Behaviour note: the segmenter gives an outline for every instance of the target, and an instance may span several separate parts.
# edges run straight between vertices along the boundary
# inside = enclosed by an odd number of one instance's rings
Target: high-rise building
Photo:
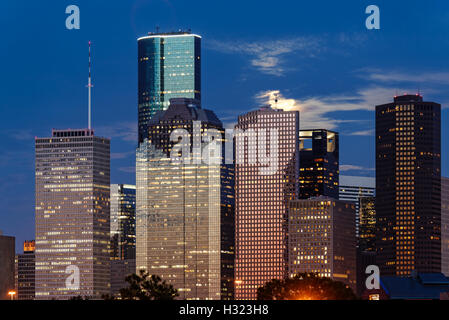
[[[70,130],[53,130],[51,137],[35,139],[36,158],[35,165],[36,200],[36,248],[35,252],[36,260],[36,299],[68,299],[74,296],[97,298],[110,293],[110,140],[95,136],[93,130],[88,129]]]
[[[12,298],[8,293],[15,290],[15,237],[1,235],[3,234],[0,230],[0,300],[8,300]],[[17,294],[15,297],[13,296],[14,299],[17,299]]]
[[[110,210],[111,214],[110,222],[111,244],[111,255],[113,259],[123,260],[126,259],[135,259],[135,213],[136,191],[136,187],[133,185],[119,184],[111,184]]]
[[[124,288],[128,285],[125,280],[126,276],[135,272],[135,264],[136,218],[136,188],[134,185],[120,184],[112,184],[110,191],[110,211],[111,215],[110,220],[111,250],[111,293],[114,295],[118,294],[120,289]]]
[[[272,279],[282,279],[287,277],[287,205],[288,201],[297,197],[299,190],[298,184],[299,174],[299,112],[274,109],[268,106],[239,116],[238,123],[235,127],[236,155],[236,260],[235,281],[236,299],[252,300],[257,298],[257,289]]]
[[[376,252],[375,240],[376,242],[376,218],[375,201],[375,197],[359,197],[359,231],[357,239],[357,246],[361,251],[365,251]]]
[[[365,283],[367,277],[366,268],[371,265],[376,265],[376,220],[375,197],[371,196],[361,196],[359,199],[359,204],[357,207],[359,211],[356,223],[358,224],[357,231],[357,293],[360,297],[366,288]]]
[[[436,273],[441,271],[441,128],[441,106],[433,102],[424,102],[420,95],[402,95],[394,98],[394,102],[376,106],[376,215],[378,227],[376,242],[378,262],[382,275],[408,276],[412,271],[428,273]]]
[[[355,222],[354,218],[355,210],[354,204],[327,197],[305,199],[290,201],[289,205],[288,230],[289,276],[292,277],[300,273],[317,273],[323,277],[328,277],[346,284],[355,290],[356,280],[356,249]]]
[[[233,166],[222,162],[223,155],[220,145],[214,154],[216,162],[208,163],[204,161],[207,147],[200,142],[212,139],[220,143],[225,142],[224,130],[221,122],[212,111],[201,108],[198,100],[183,98],[173,98],[167,111],[158,111],[149,122],[148,130],[149,136],[138,148],[136,158],[137,216],[136,270],[142,269],[160,276],[178,289],[181,299],[233,299],[234,247],[234,174]]]
[[[441,272],[447,276],[449,276],[449,178],[443,176],[441,179],[441,253],[442,257],[441,264],[442,262]]]
[[[18,278],[18,293],[18,300],[35,300],[35,240],[30,241],[25,241],[24,243],[23,254],[18,254],[18,266],[17,270]]]
[[[308,199],[312,197],[325,196],[338,199],[339,193],[339,136],[337,132],[321,129],[315,130],[300,130],[300,188],[299,199]]]
[[[360,222],[359,211],[360,197],[375,197],[375,178],[373,177],[348,176],[344,175],[340,175],[339,180],[339,199],[343,201],[348,201],[354,203],[356,207],[356,236],[359,237],[359,226]]]
[[[149,120],[157,111],[168,109],[170,98],[177,98],[181,97],[190,98],[201,100],[201,37],[195,34],[188,32],[174,32],[170,33],[152,33],[138,39],[138,133],[139,143],[143,142],[145,138],[149,138],[147,129]]]

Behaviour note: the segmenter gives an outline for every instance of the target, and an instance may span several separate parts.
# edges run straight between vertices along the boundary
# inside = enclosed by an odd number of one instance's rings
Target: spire
[[[88,90],[88,129],[91,130],[91,88],[93,87],[91,79],[91,41],[88,42],[89,48],[89,65],[88,86],[87,84]]]

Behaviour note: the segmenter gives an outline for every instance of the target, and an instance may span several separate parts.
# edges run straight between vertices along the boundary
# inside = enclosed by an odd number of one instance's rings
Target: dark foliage
[[[258,300],[353,300],[357,299],[351,288],[347,287],[344,283],[327,278],[320,277],[316,274],[312,273],[301,273],[292,278],[281,280],[274,280],[267,282],[264,286],[259,288],[257,292]]]

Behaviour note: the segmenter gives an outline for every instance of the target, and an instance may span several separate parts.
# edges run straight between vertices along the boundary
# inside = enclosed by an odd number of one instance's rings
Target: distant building
[[[441,272],[447,276],[449,276],[449,178],[443,176],[441,179],[441,244],[442,254],[441,252],[442,259],[442,263]]]
[[[449,300],[449,278],[440,273],[421,273],[414,272],[409,276],[405,277],[395,276],[380,276],[380,289],[366,289],[362,297],[365,300]]]
[[[59,299],[68,299],[74,296],[82,296],[94,299],[110,293],[110,148],[110,139],[95,136],[92,129],[69,130],[53,130],[50,137],[35,139],[36,157],[35,179],[36,183],[36,277],[35,281],[36,299],[44,300]]]
[[[420,95],[402,95],[394,98],[394,102],[376,106],[376,213],[378,234],[376,240],[378,262],[382,275],[407,276],[413,271],[425,273],[441,273],[441,105],[433,102],[424,102]]]
[[[328,277],[346,284],[355,291],[356,287],[356,245],[354,213],[356,208],[354,204],[327,197],[319,197],[306,200],[296,200],[290,201],[288,219],[288,271],[290,278],[299,273],[317,273],[322,277]]]
[[[360,251],[365,251],[376,252],[376,222],[375,197],[360,197],[359,202],[359,229],[358,240],[357,244]]]
[[[339,193],[339,199],[345,201],[353,202],[356,207],[356,236],[359,237],[359,230],[360,218],[359,213],[360,197],[375,197],[376,188],[375,181],[376,183],[375,177],[368,177],[352,176],[340,175],[339,182],[340,180]]]
[[[0,300],[8,300],[12,297],[7,293],[15,290],[15,237],[5,236],[0,232]],[[17,299],[17,293],[14,297],[14,299]]]
[[[223,125],[213,111],[201,108],[198,100],[183,98],[173,98],[167,110],[157,112],[150,121],[148,127],[148,138],[138,147],[136,158],[137,215],[136,271],[143,269],[162,278],[179,290],[179,299],[198,299],[205,300],[232,299],[234,295],[233,286],[234,278],[234,166],[222,162],[223,153],[214,155],[216,162],[204,163],[206,148],[201,149],[201,139],[205,140],[214,138],[218,142],[226,143]],[[176,134],[175,142],[170,138],[172,134]],[[178,141],[178,133],[182,139]]]
[[[131,274],[136,272],[135,267],[135,263],[136,221],[136,188],[134,185],[120,184],[111,184],[111,191],[110,209],[111,215],[110,222],[111,244],[111,293],[116,296],[121,289],[127,286],[125,279],[127,275]]]
[[[35,300],[35,240],[30,241],[25,241],[24,243],[23,254],[18,254],[18,300]]]
[[[158,111],[168,109],[171,98],[189,98],[201,101],[201,36],[183,31],[181,32],[159,33],[152,33],[138,39],[138,135],[139,143],[143,142],[148,136],[148,125],[149,121]]]
[[[299,111],[285,111],[268,107],[263,107],[239,116],[235,134],[236,148],[236,267],[235,275],[236,281],[236,299],[243,300],[252,300],[257,298],[257,288],[274,279],[284,279],[287,275],[287,210],[288,201],[296,198],[299,191],[298,183],[299,173]],[[275,158],[270,165],[266,160],[267,154]],[[275,139],[270,137],[276,134]],[[274,167],[272,171],[268,167]]]
[[[357,239],[357,294],[360,296],[366,288],[365,283],[367,277],[366,268],[371,265],[376,265],[376,235],[377,231],[376,222],[375,197],[369,196],[367,197],[359,197],[359,233]]]
[[[339,195],[339,136],[337,132],[321,129],[315,130],[300,130],[300,188],[299,199],[308,199],[312,197],[324,196],[338,199]]]

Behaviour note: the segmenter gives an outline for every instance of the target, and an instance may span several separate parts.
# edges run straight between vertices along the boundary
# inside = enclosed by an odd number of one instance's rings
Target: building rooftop
[[[380,284],[385,293],[392,299],[440,299],[442,293],[449,293],[449,278],[440,273],[415,273],[408,277],[381,276],[380,280]]]
[[[340,187],[360,187],[371,188],[375,188],[376,184],[376,178],[374,177],[351,176],[344,175],[340,175],[339,177],[339,181]]]
[[[423,97],[421,95],[417,94],[414,95],[410,94],[405,94],[403,95],[394,97],[394,102],[421,102],[423,101]]]
[[[140,40],[154,38],[176,37],[191,36],[201,38],[201,36],[196,34],[191,33],[190,29],[185,31],[183,30],[174,31],[168,32],[150,32],[145,36],[140,37],[139,36],[138,41]]]

